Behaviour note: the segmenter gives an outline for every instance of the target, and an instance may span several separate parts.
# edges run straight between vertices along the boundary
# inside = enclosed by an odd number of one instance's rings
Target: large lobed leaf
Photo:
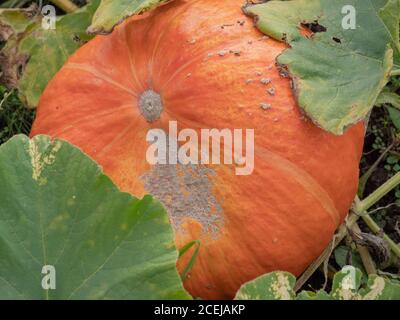
[[[292,300],[296,297],[293,288],[297,279],[293,275],[287,272],[273,272],[259,277],[243,285],[237,293],[235,297],[236,300]]]
[[[297,296],[294,291],[295,277],[289,273],[285,272],[273,272],[259,277],[243,285],[238,292],[235,299],[240,300],[341,300],[400,300],[400,285],[395,283],[388,279],[377,275],[370,275],[367,283],[365,287],[361,288],[362,271],[352,266],[345,266],[341,271],[335,274],[333,281],[332,289],[330,293],[321,290],[316,292],[304,291],[300,292]]]
[[[122,22],[125,19],[133,15],[142,13],[172,0],[122,0],[118,1],[112,0],[101,0],[100,5],[95,14],[91,25],[88,29],[88,32],[94,34],[106,34],[111,32],[115,26]]]
[[[118,190],[108,177],[104,175],[98,165],[79,150],[66,142],[53,140],[46,136],[36,136],[31,140],[20,134],[0,147],[0,299],[180,299],[189,297],[183,288],[175,266],[178,254],[174,246],[173,233],[165,211],[161,205],[148,196],[140,200]],[[42,288],[42,268],[46,265],[54,266],[56,271],[56,290]]]
[[[0,41],[6,41],[10,36],[14,34],[23,32],[26,28],[31,22],[32,17],[35,13],[36,8],[37,7],[33,6],[27,9],[0,9]]]
[[[369,113],[382,89],[388,82],[393,65],[400,69],[400,45],[399,40],[400,0],[293,0],[289,1],[272,1],[262,4],[247,6],[244,11],[255,18],[257,27],[266,34],[278,40],[287,42],[290,46],[278,59],[278,63],[285,66],[293,80],[295,93],[299,105],[316,124],[335,134],[342,134],[347,127],[362,120]],[[342,26],[342,21],[345,16],[342,12],[342,8],[347,5],[352,5],[356,11],[356,29],[345,30]],[[313,30],[317,32],[310,38],[300,34],[301,27],[314,23]]]
[[[7,30],[13,30],[14,34],[9,38],[5,48],[2,49],[1,57],[3,71],[8,77],[4,80],[9,86],[17,86],[22,97],[29,107],[33,108],[38,105],[39,99],[47,84],[55,74],[63,65],[69,56],[77,50],[83,43],[91,38],[86,32],[87,27],[90,25],[92,17],[99,4],[100,0],[91,0],[89,4],[73,13],[62,16],[57,19],[55,29],[48,29],[42,28],[42,21],[41,16],[35,16],[34,19],[26,21],[22,19],[26,14],[23,9],[19,12],[13,9],[4,9],[0,11],[0,22],[8,23]],[[23,68],[22,76],[18,75]],[[14,19],[11,18],[13,14]]]

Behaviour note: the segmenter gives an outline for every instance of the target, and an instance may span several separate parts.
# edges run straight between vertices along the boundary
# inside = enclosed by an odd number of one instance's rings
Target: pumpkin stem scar
[[[159,119],[163,110],[163,106],[162,102],[161,97],[159,94],[154,91],[150,89],[151,90],[147,90],[140,95],[139,100],[139,105],[140,111],[143,116],[146,120],[148,122],[153,122]]]

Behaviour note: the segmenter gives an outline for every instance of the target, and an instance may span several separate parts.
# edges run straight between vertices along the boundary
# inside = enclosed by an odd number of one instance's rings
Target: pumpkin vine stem
[[[390,74],[392,76],[399,76],[400,74],[400,69],[394,69],[396,70],[392,70]]]
[[[51,0],[51,2],[67,13],[71,13],[79,9],[79,7],[69,0]]]
[[[300,290],[301,288],[319,267],[323,263],[329,258],[333,251],[345,237],[348,233],[348,228],[353,228],[357,221],[361,217],[372,232],[380,234],[382,230],[370,216],[366,211],[375,204],[382,198],[400,184],[400,172],[399,172],[387,181],[371,194],[362,201],[356,196],[352,210],[345,222],[339,228],[333,239],[318,258],[309,266],[297,280],[294,289],[296,291]],[[400,246],[393,241],[388,235],[383,234],[383,238],[388,244],[391,249],[396,256],[400,258]]]
[[[366,223],[370,230],[374,232],[376,234],[381,234],[382,230],[376,222],[367,214],[362,216],[363,221]],[[393,241],[387,234],[383,233],[382,238],[386,241],[390,248],[397,257],[400,258],[400,246]]]
[[[366,211],[375,204],[382,198],[400,184],[400,172],[399,172],[383,184],[376,190],[371,194],[360,202],[356,203],[356,212],[361,214]]]
[[[361,201],[356,196],[354,208],[356,214],[363,219],[366,224],[370,230],[376,234],[381,235],[383,239],[387,242],[390,248],[396,256],[400,258],[400,246],[393,241],[388,235],[384,233],[380,227],[366,211],[369,208],[373,205],[389,192],[395,188],[400,182],[400,172],[390,179],[380,187],[368,197]],[[376,200],[372,204],[372,200],[367,199],[372,196],[374,196]],[[367,200],[369,202],[363,202]]]
[[[377,271],[375,263],[370,253],[368,248],[359,244],[356,244],[356,248],[360,256],[365,269],[368,275],[373,274],[377,274]],[[354,223],[353,228],[352,226],[352,231],[360,235],[362,231],[357,223]]]
[[[400,184],[400,171],[387,181],[366,198],[361,201],[355,201],[355,210],[358,215],[360,215],[363,220],[371,231],[377,234],[382,234],[383,239],[387,242],[392,251],[400,258],[400,246],[395,243],[389,236],[383,233],[381,229],[367,212],[367,210],[377,203],[378,201]]]
[[[297,280],[294,289],[297,293],[301,288],[320,266],[323,263],[330,257],[333,251],[340,243],[344,239],[348,233],[348,228],[352,228],[357,221],[360,217],[357,213],[351,212],[344,223],[340,226],[337,232],[332,240],[321,254],[303,273]]]

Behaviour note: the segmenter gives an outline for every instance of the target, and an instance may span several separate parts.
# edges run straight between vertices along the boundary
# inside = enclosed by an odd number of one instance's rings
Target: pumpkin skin
[[[364,127],[361,123],[352,127],[342,136],[335,136],[315,126],[302,115],[295,101],[289,79],[281,76],[275,64],[276,58],[287,47],[283,43],[264,37],[241,11],[243,0],[177,0],[141,16],[131,18],[115,28],[111,35],[96,37],[73,55],[49,84],[41,98],[31,135],[45,134],[66,140],[76,145],[98,162],[120,189],[139,197],[149,192],[166,205],[175,231],[175,241],[178,248],[193,240],[200,240],[201,246],[195,265],[184,283],[186,289],[194,296],[206,299],[231,299],[243,283],[267,272],[282,270],[298,275],[322,252],[345,217],[356,193],[358,181],[358,167],[363,145]],[[236,175],[233,165],[207,165],[196,168],[187,168],[177,165],[165,169],[150,165],[146,160],[146,134],[150,128],[163,128],[167,133],[170,120],[176,120],[179,128],[255,129],[255,166],[252,175]],[[150,89],[161,95],[163,110],[158,120],[149,123],[140,112],[139,101],[143,93]],[[191,257],[193,249],[178,260],[178,269],[182,271]],[[261,103],[272,104],[269,110],[260,109]],[[269,86],[262,83],[261,78],[271,78]],[[268,94],[266,88],[276,88],[275,95]]]

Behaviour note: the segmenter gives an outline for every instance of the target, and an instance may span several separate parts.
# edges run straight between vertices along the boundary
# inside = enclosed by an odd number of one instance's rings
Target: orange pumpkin
[[[358,165],[362,151],[364,124],[353,126],[342,136],[334,136],[315,126],[302,115],[294,99],[289,79],[282,76],[275,65],[277,57],[287,46],[262,35],[241,11],[242,0],[176,0],[149,13],[128,19],[107,36],[97,36],[73,55],[49,84],[42,96],[31,135],[46,134],[66,140],[78,146],[98,162],[121,189],[140,197],[149,192],[163,202],[167,209],[174,227],[176,244],[179,248],[193,240],[201,240],[200,251],[194,266],[184,284],[191,295],[208,299],[232,298],[241,284],[269,271],[285,270],[298,275],[321,253],[346,215],[356,192],[358,180]],[[176,120],[179,128],[255,129],[254,172],[249,175],[236,175],[234,165],[151,165],[145,160],[149,144],[146,140],[148,129],[159,128],[167,131],[170,120]],[[183,270],[191,256],[190,251],[178,261],[178,270]],[[157,108],[155,115],[150,107],[146,112],[146,104]]]

